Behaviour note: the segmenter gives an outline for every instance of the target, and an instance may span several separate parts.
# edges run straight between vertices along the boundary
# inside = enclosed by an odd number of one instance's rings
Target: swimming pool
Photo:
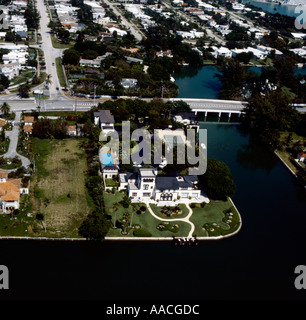
[[[114,164],[112,154],[110,153],[102,153],[102,161],[103,165],[112,165]]]

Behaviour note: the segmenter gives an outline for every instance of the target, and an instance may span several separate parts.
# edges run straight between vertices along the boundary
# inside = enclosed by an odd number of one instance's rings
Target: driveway
[[[29,159],[17,153],[17,147],[19,135],[20,125],[21,112],[16,112],[16,115],[14,123],[13,130],[11,131],[7,131],[5,132],[6,136],[10,139],[9,149],[8,150],[2,157],[7,158],[11,158],[18,157],[22,162],[22,166],[23,166],[27,169],[31,163]],[[14,171],[15,169],[11,170],[8,171]]]

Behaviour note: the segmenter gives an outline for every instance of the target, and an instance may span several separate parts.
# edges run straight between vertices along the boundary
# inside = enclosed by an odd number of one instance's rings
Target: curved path
[[[2,157],[7,158],[11,158],[18,157],[22,162],[22,166],[27,169],[31,163],[29,159],[17,153],[17,150],[16,152],[18,142],[20,125],[21,112],[16,112],[13,129],[12,131],[7,131],[5,132],[6,136],[10,139],[9,149],[6,153],[2,155]],[[11,169],[13,170],[8,170],[10,171],[14,171],[17,169]]]
[[[192,238],[193,233],[195,229],[195,228],[194,224],[190,221],[189,220],[193,212],[189,205],[190,204],[185,204],[187,208],[189,211],[188,215],[184,218],[168,219],[161,218],[154,213],[150,206],[150,204],[146,203],[146,205],[149,211],[153,217],[161,221],[172,222],[178,221],[185,222],[191,225],[191,229],[187,237],[188,238]]]

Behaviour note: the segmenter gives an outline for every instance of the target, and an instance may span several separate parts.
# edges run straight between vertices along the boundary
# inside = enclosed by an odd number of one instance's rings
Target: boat
[[[196,246],[198,245],[198,241],[195,235],[195,237],[188,238],[190,237],[182,238],[175,238],[173,235],[173,242],[175,246],[190,246],[194,245]]]

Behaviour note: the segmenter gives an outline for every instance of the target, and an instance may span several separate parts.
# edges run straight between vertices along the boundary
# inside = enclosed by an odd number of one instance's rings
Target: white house
[[[14,51],[10,51],[9,53],[3,55],[2,59],[4,64],[8,64],[15,63],[24,64],[26,63],[26,59],[27,53],[23,52]]]
[[[158,175],[155,169],[147,168],[134,168],[134,172],[120,174],[120,180],[119,178],[120,185],[119,189],[122,190],[126,188],[131,202],[161,202],[159,203],[177,201],[177,203],[196,202],[209,202],[209,199],[201,194],[201,189],[197,186],[198,182],[197,176],[187,175],[170,176]]]
[[[127,34],[127,32],[118,28],[112,27],[108,29],[110,33],[114,34],[112,33],[116,32],[117,34],[117,35],[122,37],[123,36]]]
[[[237,49],[237,48],[232,50],[232,53],[233,57],[236,57],[237,54],[244,53],[252,52],[255,58],[259,59],[261,60],[266,58],[267,57],[267,53],[257,49],[250,47],[249,47],[245,49]]]
[[[306,46],[304,46],[301,48],[289,49],[289,51],[293,52],[298,55],[302,57],[305,57],[306,55]]]
[[[18,62],[12,62],[14,63],[6,64],[0,64],[0,74],[4,74],[10,80],[19,75],[20,65]]]
[[[125,89],[135,89],[137,85],[138,80],[137,79],[129,78],[123,78],[120,83]]]
[[[98,112],[94,112],[94,122],[98,127],[99,125],[103,133],[114,132],[115,130],[115,126],[114,128],[115,121],[113,116],[110,111],[111,110],[99,110]]]
[[[200,32],[193,30],[189,31],[191,32],[183,31],[176,31],[176,34],[179,35],[184,38],[189,39],[193,39],[200,38],[204,36],[204,32]]]
[[[220,47],[220,48],[213,46],[212,45],[213,52],[211,54],[215,57],[213,58],[223,57],[228,58],[232,58],[232,51],[225,47]]]

